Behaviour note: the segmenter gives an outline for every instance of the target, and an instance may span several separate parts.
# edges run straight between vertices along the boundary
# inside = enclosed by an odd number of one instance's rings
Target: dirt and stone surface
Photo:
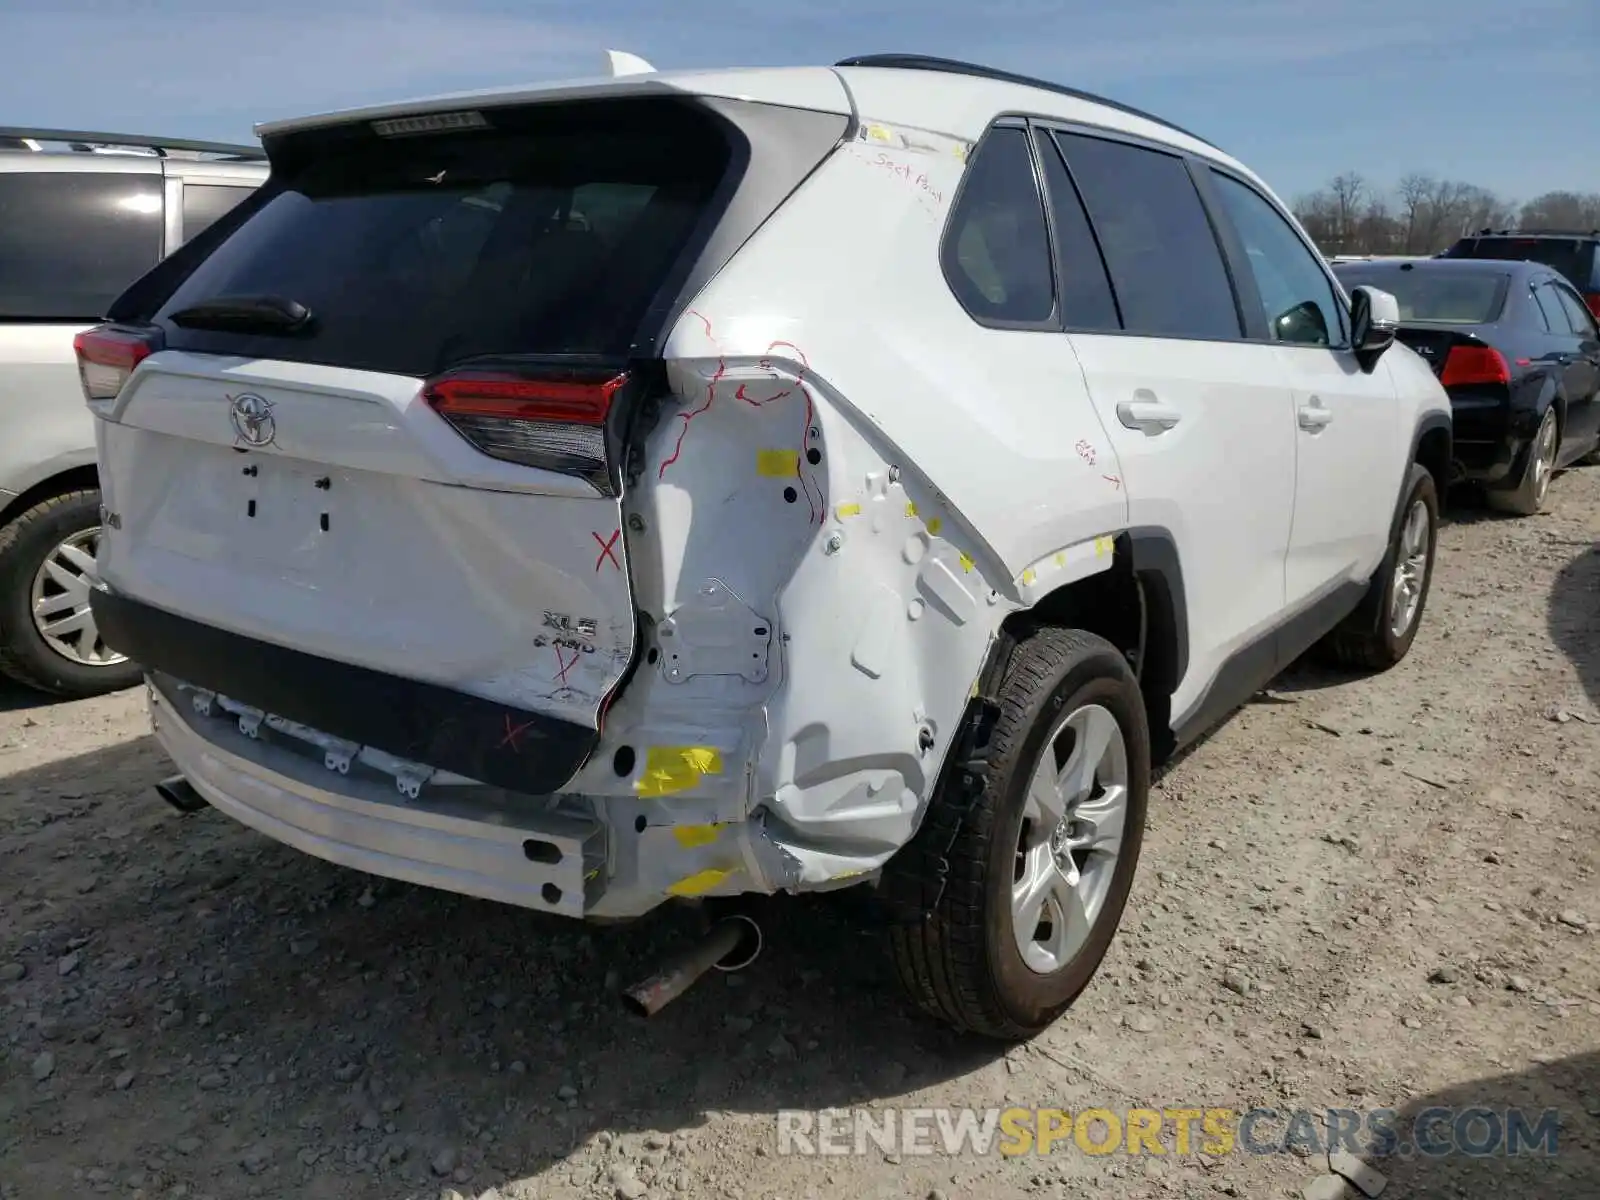
[[[1341,1196],[1324,1154],[1087,1155],[1068,1142],[1047,1157],[891,1154],[806,1158],[777,1153],[777,1110],[967,1106],[1310,1108],[1559,1108],[1557,1157],[1375,1159],[1389,1196],[1600,1196],[1600,888],[1595,875],[1600,793],[1600,469],[1559,477],[1546,516],[1512,521],[1464,507],[1445,528],[1424,631],[1404,665],[1364,680],[1297,668],[1168,772],[1153,796],[1149,837],[1127,919],[1104,968],[1076,1008],[1033,1045],[1006,1050],[954,1036],[901,1005],[875,934],[848,903],[787,902],[769,925],[768,951],[747,973],[712,976],[650,1023],[624,1013],[617,992],[688,935],[681,913],[622,928],[588,928],[360,875],[287,850],[215,813],[178,817],[150,789],[168,770],[136,693],[65,705],[0,691],[0,1192],[5,1197],[501,1197],[1070,1197]]]

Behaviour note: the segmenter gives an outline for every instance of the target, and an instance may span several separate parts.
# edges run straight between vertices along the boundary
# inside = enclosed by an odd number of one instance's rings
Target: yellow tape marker
[[[970,573],[975,565],[973,559],[965,553],[961,553],[959,557],[960,564],[964,572]]]
[[[635,792],[644,797],[659,797],[694,788],[704,775],[719,775],[722,771],[721,753],[715,747],[673,746],[654,746],[648,748],[644,773],[635,783]]]
[[[1097,557],[1114,552],[1114,539],[1109,536],[1096,537],[1095,544],[1095,552]]]
[[[689,897],[702,895],[717,886],[735,872],[731,869],[708,868],[692,875],[668,887],[667,891],[669,895]]]
[[[906,505],[905,512],[908,517],[915,517],[919,514],[915,503],[908,501]]]
[[[870,124],[866,126],[866,130],[868,137],[874,140],[882,142],[891,142],[893,139],[891,133],[886,127],[876,124]]]
[[[942,522],[940,518],[936,517],[927,522],[926,527],[930,535],[937,536],[942,528]]]
[[[1058,567],[1065,567],[1066,563],[1065,553],[1059,552],[1054,555],[1054,564]]]
[[[715,842],[719,836],[720,826],[715,824],[708,825],[690,825],[674,827],[674,836],[679,845],[687,849],[698,848]]]
[[[759,475],[766,477],[794,477],[798,475],[798,453],[792,450],[774,449],[757,450],[757,470]]]
[[[862,510],[860,503],[847,503],[836,506],[836,516],[841,520],[851,517],[860,515]]]
[[[1034,582],[1036,577],[1034,571],[1030,568],[1023,570],[1021,577],[1023,584],[1030,585]]]

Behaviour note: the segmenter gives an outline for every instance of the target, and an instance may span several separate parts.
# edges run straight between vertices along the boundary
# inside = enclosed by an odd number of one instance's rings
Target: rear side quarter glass
[[[1111,139],[1058,131],[1055,137],[1081,193],[1108,266],[1125,330],[1134,334],[1234,341],[1243,336],[1233,291],[1216,237],[1184,160],[1174,155]]]
[[[1050,260],[1050,244],[1042,198],[1026,131],[1020,127],[998,126],[991,129],[973,152],[941,246],[941,264],[947,281],[958,302],[978,323],[1001,327],[1034,326],[1050,320],[1055,310],[1054,283]]]
[[[201,184],[185,182],[182,192],[182,235],[185,242],[193,238],[243,201],[255,190],[252,186]]]
[[[1049,135],[1041,131],[1036,137],[1050,213],[1062,323],[1068,330],[1093,331],[1114,331],[1122,328],[1106,267],[1081,198],[1057,147]]]
[[[123,290],[157,263],[161,256],[164,226],[163,184],[158,174],[105,172],[29,172],[0,173],[0,320],[94,321],[103,317]]]
[[[467,359],[512,354],[621,354],[632,345],[637,327],[724,181],[734,152],[718,118],[685,102],[631,99],[497,111],[494,129],[383,139],[356,128],[341,142],[317,141],[274,154],[274,194],[180,283],[155,316],[173,347],[212,353],[245,354],[424,377]],[[170,321],[182,309],[223,295],[280,295],[308,306],[315,320],[310,336],[284,337],[184,328]]]

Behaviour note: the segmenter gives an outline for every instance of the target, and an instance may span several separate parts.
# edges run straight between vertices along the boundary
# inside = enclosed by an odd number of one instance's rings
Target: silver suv
[[[259,147],[114,134],[0,127],[0,671],[22,683],[63,696],[89,696],[135,684],[140,670],[102,642],[88,599],[99,539],[100,499],[92,419],[85,409],[73,345],[75,335],[101,318],[116,297],[166,255],[232,209],[267,178],[266,158]]]

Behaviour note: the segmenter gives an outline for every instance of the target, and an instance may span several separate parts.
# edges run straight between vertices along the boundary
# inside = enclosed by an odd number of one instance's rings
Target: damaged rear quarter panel
[[[1104,568],[1093,547],[1126,522],[1116,457],[1089,401],[1071,345],[1063,334],[980,329],[958,306],[939,272],[937,244],[965,159],[951,139],[911,137],[866,120],[860,141],[841,147],[694,301],[663,347],[676,397],[648,438],[642,476],[627,495],[629,559],[654,661],[647,657],[617,707],[656,724],[670,711],[723,750],[722,819],[758,813],[749,848],[767,888],[819,886],[875,870],[912,835],[1000,620],[1043,593],[1045,565],[1082,573]],[[765,679],[732,673],[734,646],[759,657],[748,641],[756,627],[769,631]],[[714,586],[730,593],[720,634],[704,592]],[[660,636],[664,625],[695,629],[693,644]]]

